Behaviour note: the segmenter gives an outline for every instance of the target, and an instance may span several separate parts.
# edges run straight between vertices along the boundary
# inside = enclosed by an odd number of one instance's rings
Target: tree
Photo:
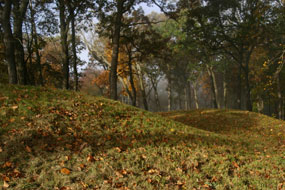
[[[249,67],[252,53],[257,46],[263,43],[264,35],[264,29],[268,23],[270,23],[272,19],[269,15],[271,15],[270,2],[246,0],[240,1],[224,1],[205,1],[206,3],[190,10],[188,16],[188,27],[193,28],[189,31],[195,30],[195,37],[200,40],[207,47],[216,51],[218,50],[230,56],[239,64],[241,71],[243,71],[246,85],[246,107],[248,110],[252,110],[251,92],[252,87],[250,83],[250,72]],[[241,90],[241,72],[239,75],[240,87],[240,92]],[[241,100],[241,92],[239,99]]]
[[[98,14],[99,16],[100,23],[99,34],[107,36],[112,39],[112,58],[110,70],[110,94],[111,98],[116,100],[118,98],[117,93],[117,73],[118,57],[120,45],[120,38],[121,30],[123,26],[123,21],[122,21],[124,14],[130,13],[133,9],[135,5],[137,5],[142,2],[146,2],[141,0],[137,1],[133,0],[128,1],[124,0],[119,0],[115,2],[111,1],[100,1],[101,6],[100,10],[103,10]],[[116,10],[114,11],[111,10]]]
[[[1,18],[3,29],[4,35],[5,55],[6,60],[8,64],[9,83],[11,84],[15,84],[18,82],[16,66],[15,57],[14,50],[15,52],[14,42],[15,44],[14,38],[12,33],[11,24],[10,18],[11,18],[12,5],[12,1],[8,0],[4,0],[4,5],[2,13],[2,20]],[[2,2],[1,4],[1,9],[2,7]]]
[[[18,1],[20,0],[14,0],[13,3],[13,8],[12,10],[14,18],[13,29],[14,29],[14,33],[13,33],[15,41],[15,61],[17,65],[17,70],[19,83],[24,85],[28,84],[28,76],[25,59],[24,58],[23,36],[23,31],[22,31],[24,19],[25,18],[29,0],[24,0]]]

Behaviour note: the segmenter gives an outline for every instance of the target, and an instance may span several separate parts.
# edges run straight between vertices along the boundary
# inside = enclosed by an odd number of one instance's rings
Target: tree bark
[[[31,20],[32,30],[32,37],[34,40],[35,48],[36,58],[36,62],[38,73],[39,84],[42,86],[44,86],[44,82],[42,72],[41,59],[39,51],[38,37],[35,21],[34,14],[35,16],[35,12],[32,6],[32,3],[30,3]]]
[[[14,46],[14,40],[11,28],[10,18],[11,16],[12,3],[11,0],[5,0],[5,4],[3,10],[2,19],[2,23],[4,35],[5,54],[5,58],[8,64],[8,68],[9,82],[11,84],[17,84],[18,80],[17,79],[17,73],[15,60],[15,56],[14,51],[15,51]]]
[[[112,55],[110,73],[110,97],[115,100],[119,99],[118,98],[117,91],[117,70],[118,60],[120,36],[121,25],[122,23],[121,22],[123,14],[123,8],[124,0],[117,0],[117,12],[116,12],[114,28],[114,33],[112,41]]]
[[[14,29],[15,49],[15,61],[17,65],[18,83],[23,85],[27,85],[28,83],[28,76],[25,59],[24,58],[23,39],[22,35],[23,35],[22,29],[23,23],[23,21],[25,17],[27,8],[29,1],[30,0],[22,0],[20,5],[19,1],[14,1],[13,14],[14,12]]]
[[[279,72],[276,76],[277,91],[278,103],[278,117],[279,119],[283,119],[283,112],[282,114],[283,110],[283,101],[281,89],[280,82],[280,74]]]
[[[69,11],[71,19],[71,27],[72,35],[71,33],[72,40],[71,38],[72,43],[72,47],[73,61],[74,80],[74,90],[77,91],[78,91],[79,87],[78,79],[77,62],[76,44],[75,25],[75,19],[74,10],[70,5],[69,10]]]
[[[171,76],[168,80],[168,85],[167,89],[168,95],[168,111],[171,111],[172,109],[172,92],[171,83],[172,85]]]
[[[132,59],[130,53],[129,54],[129,58],[128,62],[129,72],[130,82],[132,90],[132,95],[133,93],[132,98],[132,105],[135,106],[136,106],[136,90],[133,78],[132,65]]]
[[[227,109],[227,85],[226,72],[224,72],[223,83],[223,94],[224,104],[224,108]]]
[[[246,93],[247,99],[247,101],[246,106],[248,111],[252,111],[252,107],[251,94],[251,90],[249,76],[249,66],[250,58],[255,46],[251,46],[247,52],[246,57],[244,70],[245,74],[246,84],[247,95]]]
[[[191,108],[191,85],[190,81],[187,81],[186,79],[185,91],[184,89],[185,93],[185,110],[190,110]]]
[[[213,95],[213,100],[214,108],[216,108],[220,109],[220,104],[218,100],[218,92],[216,80],[215,73],[214,74],[212,66],[209,66],[207,63],[206,65],[208,74],[210,78],[211,82],[211,87]]]
[[[241,107],[242,93],[242,66],[240,63],[239,67],[238,80],[238,90],[237,88],[238,92],[238,96],[237,100],[238,108],[239,109],[241,110],[242,106]]]
[[[195,105],[196,109],[199,109],[199,105],[197,93],[197,81],[195,81],[194,84],[193,88],[194,94]]]
[[[65,7],[64,0],[59,0],[59,8],[60,26],[61,44],[61,46],[63,54],[62,61],[63,83],[63,89],[69,89],[69,58],[68,43],[67,39],[68,35],[68,24],[66,21],[67,18],[65,12]]]
[[[187,84],[184,89],[184,109],[187,110],[188,110],[188,100],[187,102],[188,97],[187,88]]]
[[[31,40],[30,37],[28,34],[28,30],[29,32],[27,25],[27,24],[26,22],[25,27],[26,31],[25,31],[27,35],[27,40],[26,38],[27,44],[28,58],[26,60],[27,63],[29,60],[30,68],[32,71],[34,66],[33,61],[33,40],[34,42],[33,36],[34,36],[33,34],[33,30],[31,30]],[[31,85],[35,85],[36,80],[35,79],[34,72],[29,72],[29,81]]]
[[[145,87],[143,79],[143,74],[141,68],[139,64],[137,64],[138,75],[139,77],[141,92],[143,101],[144,109],[147,110],[148,110],[147,95],[146,97]]]
[[[246,101],[246,107],[248,111],[252,111],[252,107],[251,96],[251,91],[249,79],[249,71],[248,64],[247,62],[245,70],[245,74],[246,90],[247,90],[246,93],[247,100]]]
[[[161,110],[161,106],[160,104],[158,92],[157,85],[158,85],[157,82],[154,81],[157,80],[152,77],[150,77],[151,84],[154,91],[155,102],[156,104],[156,111],[160,111]]]

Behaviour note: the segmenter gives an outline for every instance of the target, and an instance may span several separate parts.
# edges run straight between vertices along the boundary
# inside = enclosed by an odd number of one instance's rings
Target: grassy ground
[[[285,123],[265,116],[249,112],[214,110],[204,110],[188,112],[170,112],[159,115],[131,107],[114,101],[73,92],[43,88],[0,85],[0,185],[5,189],[56,189],[60,190],[77,189],[211,189],[280,189],[284,188],[285,171],[284,138]]]

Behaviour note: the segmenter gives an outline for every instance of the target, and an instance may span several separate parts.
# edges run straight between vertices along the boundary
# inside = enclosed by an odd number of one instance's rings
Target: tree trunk
[[[181,96],[182,95],[178,94],[178,98],[179,110],[182,110],[182,101]]]
[[[33,44],[34,38],[33,40],[34,33],[33,35],[33,30],[31,30],[31,40],[29,35],[28,33],[28,29],[27,24],[26,22],[25,26],[27,37],[26,42],[27,40],[27,45],[28,57],[26,61],[27,63],[29,60],[30,70],[33,70],[34,69],[33,58]],[[34,72],[29,72],[29,77],[30,81],[29,79],[31,85],[35,85],[36,81],[35,79]]]
[[[280,82],[280,73],[278,73],[278,75],[276,77],[277,90],[278,104],[278,117],[279,119],[283,119],[283,112],[282,114],[283,110],[283,101],[281,89]]]
[[[18,83],[23,85],[27,85],[28,83],[28,75],[25,61],[24,56],[23,39],[22,35],[23,35],[22,29],[23,21],[25,17],[27,8],[29,1],[30,0],[22,0],[20,5],[18,1],[14,1],[13,14],[14,12],[14,29],[15,49],[15,61],[17,65]]]
[[[146,110],[148,110],[147,95],[146,97],[145,87],[143,79],[143,74],[141,68],[139,64],[137,64],[137,68],[138,74],[140,85],[143,102],[144,108]]]
[[[74,9],[70,7],[69,10],[70,15],[71,19],[71,26],[72,36],[71,34],[72,40],[71,39],[72,43],[72,47],[73,59],[73,63],[74,79],[74,90],[77,91],[78,91],[79,87],[78,79],[77,62],[76,44],[75,27],[75,20]]]
[[[245,74],[246,76],[245,75],[246,82],[245,80],[246,84],[246,91],[247,89],[246,97],[247,95],[246,107],[248,111],[252,111],[252,107],[251,96],[251,90],[249,82],[249,77],[248,64],[247,67]]]
[[[168,85],[167,89],[168,95],[168,111],[171,111],[172,109],[172,90],[171,86],[172,82],[170,77],[168,80]]]
[[[241,107],[242,93],[242,66],[240,63],[239,67],[238,80],[238,100],[237,98],[238,109],[240,109],[241,111],[242,105]]]
[[[246,107],[248,111],[252,111],[251,93],[251,90],[249,76],[249,64],[251,55],[255,46],[251,46],[247,52],[246,51],[247,55],[246,53],[245,67],[243,67],[245,74],[246,90],[246,98],[247,96],[246,103]]]
[[[42,87],[44,84],[42,72],[41,61],[39,50],[38,37],[35,21],[34,14],[35,16],[35,11],[33,10],[32,3],[30,3],[31,20],[32,30],[32,35],[33,33],[32,37],[34,40],[35,45],[36,61],[37,68],[38,72],[38,76],[39,83]]]
[[[157,83],[154,81],[157,79],[153,79],[151,76],[150,78],[150,82],[151,80],[152,87],[154,91],[155,100],[156,106],[156,111],[160,111],[161,109],[159,98],[157,86]]]
[[[199,106],[197,94],[197,81],[195,81],[194,84],[193,89],[194,93],[195,107],[197,109],[199,109]]]
[[[211,87],[213,95],[213,100],[214,108],[218,108],[219,110],[220,106],[218,99],[218,92],[216,80],[215,73],[214,74],[213,69],[211,65],[210,67],[207,63],[206,68],[207,66],[207,71],[211,81]]]
[[[161,107],[159,99],[158,91],[157,90],[157,86],[155,86],[154,89],[155,100],[157,108],[156,110],[159,111],[161,111]]]
[[[68,35],[68,23],[66,22],[65,7],[64,0],[59,0],[59,6],[60,28],[61,42],[61,46],[63,54],[62,61],[63,67],[62,65],[63,79],[63,89],[69,89],[69,58],[68,43],[67,39]]]
[[[227,85],[226,72],[224,73],[223,84],[223,92],[224,90],[223,94],[224,104],[224,108],[227,109]]]
[[[130,51],[129,50],[128,57],[128,62],[129,72],[130,82],[132,90],[132,105],[135,106],[136,106],[136,90],[133,77],[132,64],[132,56]]]
[[[17,84],[18,80],[17,79],[17,73],[15,60],[15,56],[14,51],[15,51],[14,46],[14,40],[11,28],[11,24],[10,21],[12,4],[11,0],[5,0],[5,4],[3,9],[2,22],[3,29],[4,35],[5,54],[5,58],[8,64],[8,68],[9,82],[11,84]]]
[[[188,110],[188,100],[187,102],[188,97],[187,88],[187,84],[184,89],[184,110]]]
[[[115,17],[114,32],[112,42],[112,55],[110,73],[110,97],[115,100],[119,99],[118,98],[117,93],[117,70],[118,60],[120,35],[121,25],[121,21],[123,14],[123,8],[124,0],[117,0],[117,12]]]
[[[187,81],[186,79],[185,94],[185,110],[190,110],[191,108],[191,85],[190,81]]]

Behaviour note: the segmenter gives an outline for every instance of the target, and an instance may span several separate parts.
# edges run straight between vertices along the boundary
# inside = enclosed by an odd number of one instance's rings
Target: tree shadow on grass
[[[12,159],[17,161],[16,165],[27,165],[32,157],[39,157],[43,154],[47,157],[54,154],[60,154],[66,151],[73,153],[79,154],[86,148],[91,148],[90,154],[96,155],[118,147],[122,151],[128,150],[133,148],[137,148],[149,146],[156,147],[173,147],[183,145],[191,148],[196,147],[204,147],[217,149],[217,147],[226,147],[226,149],[234,150],[238,148],[248,151],[254,150],[246,143],[239,142],[215,135],[197,134],[173,132],[168,132],[162,131],[152,134],[145,134],[134,132],[133,134],[126,136],[119,133],[111,133],[87,135],[81,134],[76,135],[66,134],[59,136],[52,134],[39,134],[38,131],[30,131],[24,135],[18,136],[6,141],[3,147],[4,152],[0,156],[0,163],[3,163]]]
[[[257,125],[258,120],[259,116],[250,112],[231,110],[218,110],[212,109],[214,110],[203,110],[184,112],[177,112],[161,113],[162,116],[169,118],[189,126],[204,130],[221,134],[240,133],[249,130]]]

